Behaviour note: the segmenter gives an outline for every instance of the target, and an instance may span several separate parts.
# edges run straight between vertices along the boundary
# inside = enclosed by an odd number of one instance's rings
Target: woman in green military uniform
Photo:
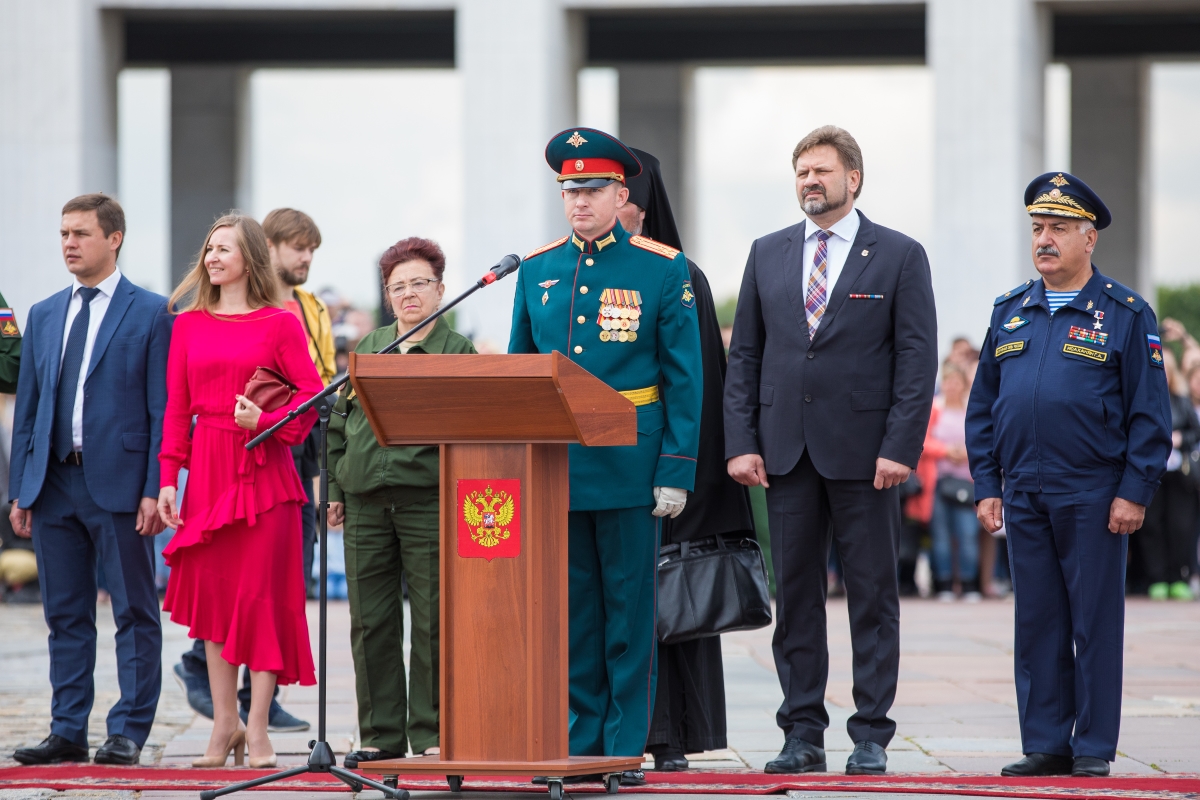
[[[336,405],[329,429],[330,525],[344,525],[345,558],[351,616],[351,641],[355,672],[361,747],[345,757],[345,767],[354,768],[360,762],[405,756],[410,743],[415,754],[439,752],[439,547],[438,538],[439,458],[436,446],[380,447],[353,392],[345,390]],[[443,296],[444,253],[434,241],[414,237],[399,241],[380,260],[383,284],[398,322],[367,334],[355,349],[357,353],[374,353],[436,311]],[[470,341],[452,330],[444,316],[401,345],[398,354],[460,354],[476,352]],[[403,639],[402,573],[406,575],[412,620],[410,677],[407,693],[403,666],[396,654]]]

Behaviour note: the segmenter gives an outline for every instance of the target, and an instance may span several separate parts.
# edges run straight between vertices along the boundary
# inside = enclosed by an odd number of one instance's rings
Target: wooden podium
[[[445,775],[453,792],[461,789],[462,775],[548,775],[552,799],[562,797],[561,776],[604,773],[609,791],[616,792],[616,772],[640,768],[642,757],[568,757],[568,614],[567,519],[569,504],[568,443],[592,446],[636,445],[636,410],[633,403],[556,351],[549,355],[350,355],[350,380],[381,446],[423,444],[440,446],[440,755],[360,763],[362,771],[390,776],[405,774]]]

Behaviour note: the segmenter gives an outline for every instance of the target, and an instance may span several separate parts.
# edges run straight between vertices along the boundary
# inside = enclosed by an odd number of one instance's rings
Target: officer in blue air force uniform
[[[1098,234],[1112,219],[1102,201],[1079,179],[1067,173],[1047,173],[1031,182],[1024,198],[1032,220],[1034,262],[1042,276],[997,297],[968,407],[965,433],[980,522],[991,532],[1006,524],[1016,602],[1014,664],[1024,758],[1002,770],[1008,776],[1049,775],[1104,776],[1115,757],[1121,713],[1125,570],[1128,534],[1138,529],[1159,484],[1171,447],[1171,417],[1156,318],[1143,298],[1100,272],[1089,262]]]
[[[545,157],[558,174],[571,233],[528,254],[518,276],[509,351],[513,353],[562,353],[634,402],[637,409],[638,445],[625,447],[570,447],[569,577],[570,631],[570,754],[636,756],[644,753],[655,694],[656,664],[655,595],[660,516],[677,516],[694,486],[703,379],[699,333],[686,260],[680,251],[645,237],[627,235],[617,220],[617,211],[628,199],[625,177],[641,173],[640,161],[621,142],[600,131],[580,127],[559,133],[548,144]]]

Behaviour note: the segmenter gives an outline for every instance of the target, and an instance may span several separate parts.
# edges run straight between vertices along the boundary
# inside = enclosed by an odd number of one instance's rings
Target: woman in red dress
[[[248,746],[251,766],[274,766],[275,758],[267,732],[268,711],[276,683],[316,684],[305,611],[300,510],[306,496],[288,447],[305,441],[315,418],[315,411],[300,417],[251,452],[243,447],[251,438],[283,418],[289,410],[322,388],[298,319],[276,305],[266,237],[258,223],[248,217],[230,213],[217,221],[210,231],[193,270],[172,296],[170,306],[176,313],[167,370],[168,395],[161,452],[160,516],[178,532],[163,553],[172,570],[163,607],[176,623],[188,626],[190,637],[205,640],[215,724],[204,756],[193,766],[223,766],[230,751],[240,765],[244,742]],[[259,366],[276,369],[300,389],[286,406],[266,413],[240,393]],[[238,666],[246,663],[250,671],[252,698],[246,728],[240,726],[236,697]],[[178,474],[184,466],[190,471],[182,508],[176,509]]]

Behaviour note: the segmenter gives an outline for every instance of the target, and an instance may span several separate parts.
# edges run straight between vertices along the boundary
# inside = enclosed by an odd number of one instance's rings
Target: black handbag
[[[769,625],[772,619],[765,564],[760,547],[754,539],[745,537],[730,542],[719,536],[664,546],[660,550],[657,575],[658,641],[664,644],[674,644],[735,631],[757,629]]]
[[[966,479],[946,476],[939,479],[936,488],[938,496],[945,502],[953,506],[964,507],[973,507],[975,502],[973,481]]]

